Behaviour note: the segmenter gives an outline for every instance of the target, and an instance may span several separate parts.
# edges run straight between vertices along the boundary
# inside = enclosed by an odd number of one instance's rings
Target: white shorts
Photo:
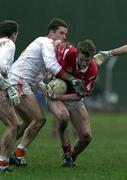
[[[32,85],[31,87],[30,83],[27,82],[27,79],[22,78],[13,74],[11,74],[10,81],[11,83],[15,88],[18,92],[20,96],[25,95],[35,94],[34,93],[32,89]]]
[[[77,101],[64,101],[64,103],[66,106],[68,110],[73,110],[83,105],[84,105],[82,98],[81,100]]]

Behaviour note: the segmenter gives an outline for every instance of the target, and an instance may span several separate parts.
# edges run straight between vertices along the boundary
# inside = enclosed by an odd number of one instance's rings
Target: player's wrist
[[[74,77],[72,76],[70,77],[69,77],[67,81],[71,83],[74,79]]]
[[[113,56],[113,52],[114,51],[110,50],[108,52],[109,57],[112,57]]]
[[[73,85],[74,85],[80,81],[82,80],[75,78],[77,77],[72,76],[68,78],[67,81]]]

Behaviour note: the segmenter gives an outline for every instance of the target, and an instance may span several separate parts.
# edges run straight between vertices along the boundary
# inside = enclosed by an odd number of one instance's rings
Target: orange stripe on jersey
[[[56,76],[58,77],[62,77],[62,76],[65,72],[65,70],[63,69],[61,69]]]

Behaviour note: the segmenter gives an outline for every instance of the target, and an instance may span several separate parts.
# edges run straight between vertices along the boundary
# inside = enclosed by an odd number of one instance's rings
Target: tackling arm
[[[94,56],[94,58],[98,66],[99,65],[100,66],[102,64],[108,59],[113,56],[112,51],[112,50],[108,51],[99,51],[99,53]]]
[[[114,56],[127,55],[127,45],[123,45],[125,46],[122,46],[118,48],[112,50],[112,55]]]
[[[56,76],[66,80],[74,87],[76,93],[79,93],[77,94],[82,95],[84,91],[83,85],[82,81],[74,77],[68,73],[66,72],[65,71],[60,65],[57,61],[56,56],[55,49],[52,43],[50,42],[48,45],[50,46],[46,46],[44,43],[43,46],[45,54],[44,52],[43,57],[43,58],[45,65],[46,69],[52,73]]]
[[[127,55],[127,45],[123,45],[125,46],[122,46],[118,48],[112,50],[106,51],[99,51],[99,53],[94,56],[95,60],[98,65],[100,65],[104,62],[106,62],[104,61],[110,58],[110,57],[115,56]]]
[[[82,97],[76,94],[66,94],[64,95],[55,95],[52,99],[64,101],[72,101],[81,100],[82,98]]]

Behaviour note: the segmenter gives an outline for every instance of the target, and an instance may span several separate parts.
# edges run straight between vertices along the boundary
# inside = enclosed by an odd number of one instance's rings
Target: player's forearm
[[[63,79],[67,80],[71,77],[73,76],[68,73],[63,69],[62,68],[56,76]]]
[[[112,55],[114,56],[127,55],[127,45],[123,45],[125,46],[122,46],[118,48],[112,50]]]
[[[56,76],[56,77],[64,79],[68,81],[70,79],[68,78],[74,77],[68,73],[57,63],[56,63],[54,64],[51,66],[50,65],[50,69],[47,65],[47,68],[49,71],[50,72]]]
[[[61,95],[57,96],[57,98],[56,99],[64,101],[73,101],[80,100],[82,97],[76,94],[64,94],[66,95]]]

